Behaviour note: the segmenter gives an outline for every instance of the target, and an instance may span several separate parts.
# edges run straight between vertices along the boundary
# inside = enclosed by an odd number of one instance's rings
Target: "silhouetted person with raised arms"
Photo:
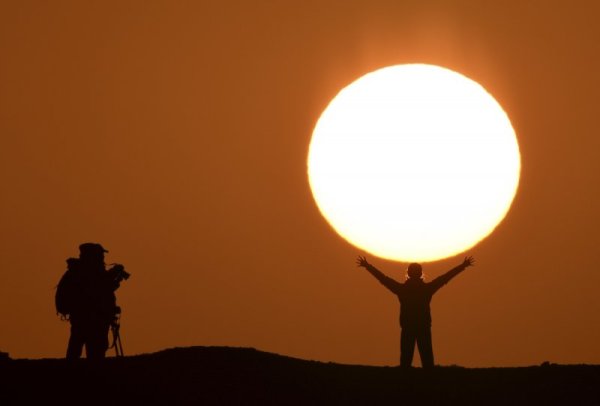
[[[124,269],[122,265],[116,264],[107,271],[104,261],[104,255],[107,251],[99,244],[93,243],[84,243],[79,246],[80,254],[79,258],[67,258],[67,270],[62,277],[57,287],[55,301],[57,312],[65,319],[69,319],[71,326],[71,332],[68,344],[66,358],[71,360],[80,358],[85,345],[87,359],[100,359],[105,358],[105,354],[109,346],[108,339],[108,334],[111,323],[115,322],[120,310],[116,303],[115,293],[123,279],[127,279],[129,275]]]
[[[408,266],[406,283],[401,283],[385,275],[367,261],[365,257],[359,256],[356,262],[359,267],[363,267],[373,275],[376,279],[397,296],[400,302],[401,350],[400,363],[401,367],[411,367],[413,358],[415,343],[418,347],[423,368],[433,368],[434,360],[432,346],[430,304],[432,297],[438,290],[466,268],[474,264],[474,259],[470,256],[465,258],[461,264],[428,283],[423,280],[421,264],[413,263]]]

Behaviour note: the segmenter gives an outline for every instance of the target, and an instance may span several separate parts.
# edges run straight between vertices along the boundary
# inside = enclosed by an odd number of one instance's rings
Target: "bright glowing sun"
[[[515,133],[505,112],[492,96],[479,84],[453,71],[433,65],[410,64],[387,67],[367,74],[340,91],[321,115],[313,132],[308,158],[308,176],[313,195],[322,214],[336,231],[350,243],[379,257],[401,261],[431,261],[455,255],[472,247],[492,232],[509,210],[518,186],[520,171],[520,155]]]

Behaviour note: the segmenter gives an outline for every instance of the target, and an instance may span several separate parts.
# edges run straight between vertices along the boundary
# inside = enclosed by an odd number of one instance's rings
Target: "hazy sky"
[[[560,363],[600,363],[600,251],[599,177],[600,43],[599,7],[592,1],[246,1],[214,2],[190,1],[13,1],[0,2],[0,322],[0,349],[16,357],[61,357],[65,351],[69,325],[57,319],[53,303],[54,287],[81,242],[100,242],[110,251],[106,262],[122,262],[133,276],[117,292],[123,310],[122,333],[126,355],[177,346],[208,345],[245,346],[309,359],[378,365],[397,365],[399,353],[398,300],[353,261],[360,252],[336,235],[321,216],[311,196],[306,173],[306,157],[312,129],[322,110],[340,89],[363,74],[386,65],[415,62],[432,63],[455,69],[484,85],[505,108],[518,135],[522,157],[521,183],[510,213],[493,234],[469,252],[478,262],[437,294],[432,303],[435,362],[468,366],[505,366],[537,364],[547,360]],[[388,275],[402,281],[406,265],[367,257]],[[426,275],[436,276],[462,261],[461,256],[425,265]]]

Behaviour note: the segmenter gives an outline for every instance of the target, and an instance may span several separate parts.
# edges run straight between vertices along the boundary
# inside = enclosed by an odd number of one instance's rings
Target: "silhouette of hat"
[[[80,254],[85,255],[83,254],[102,253],[108,253],[108,251],[102,247],[103,246],[97,243],[84,243],[79,246]]]

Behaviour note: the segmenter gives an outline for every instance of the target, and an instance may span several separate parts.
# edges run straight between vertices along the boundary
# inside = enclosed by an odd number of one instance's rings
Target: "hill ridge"
[[[541,366],[498,368],[466,368],[457,366],[439,367],[429,371],[418,368],[406,370],[397,367],[351,365],[300,359],[246,347],[196,346],[168,348],[157,352],[110,359],[97,363],[85,361],[71,362],[62,359],[22,360],[10,360],[0,364],[0,403],[7,405],[41,403],[80,404],[84,399],[99,403],[122,404],[375,404],[387,404],[393,402],[427,404],[440,404],[537,405],[559,404],[600,405],[600,365],[563,365],[545,364]]]

